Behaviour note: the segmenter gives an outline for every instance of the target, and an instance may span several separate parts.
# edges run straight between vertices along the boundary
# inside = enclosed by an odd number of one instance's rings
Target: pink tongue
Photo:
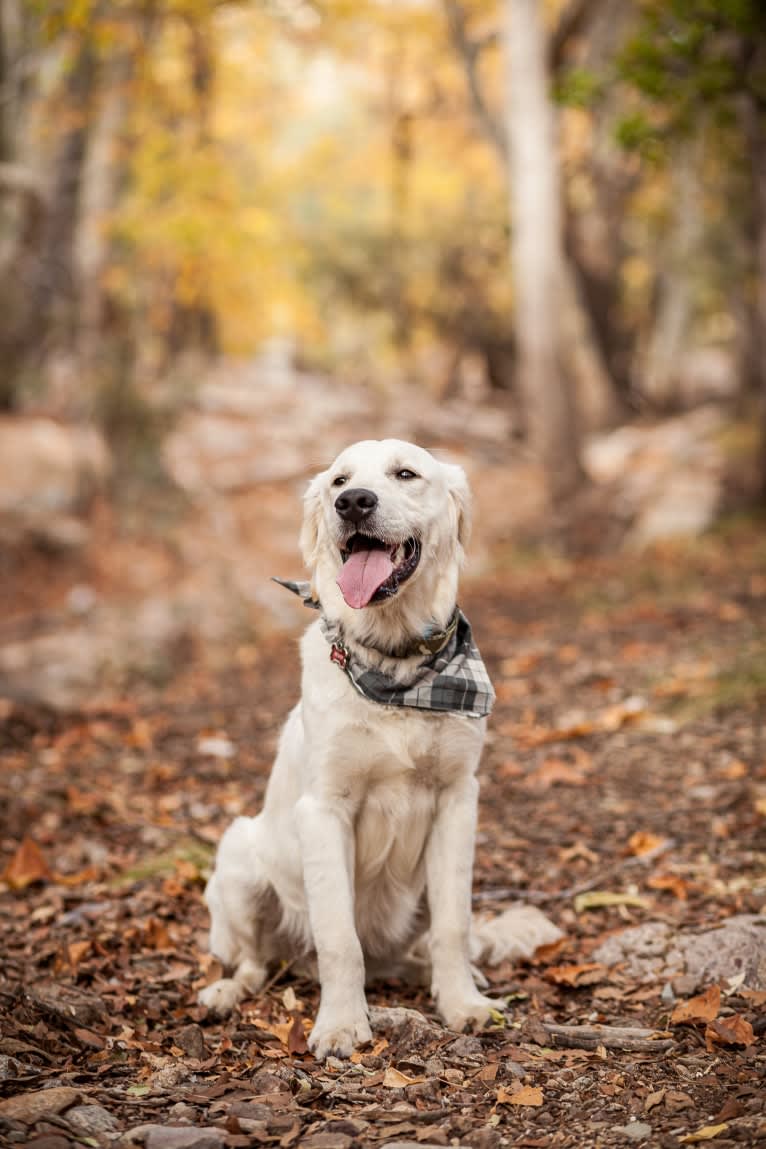
[[[379,548],[355,550],[345,562],[337,579],[337,583],[348,606],[359,609],[366,606],[379,588],[390,576],[394,568],[388,551]]]

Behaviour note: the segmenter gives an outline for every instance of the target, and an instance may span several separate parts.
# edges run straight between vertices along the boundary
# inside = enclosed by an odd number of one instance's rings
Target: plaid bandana
[[[387,706],[410,707],[424,710],[459,713],[476,718],[489,715],[494,702],[495,694],[482,658],[474,642],[470,624],[462,612],[456,609],[456,626],[447,628],[448,637],[440,650],[432,655],[424,645],[424,653],[431,654],[418,667],[412,682],[401,686],[380,670],[359,666],[344,643],[341,628],[323,616],[321,622],[322,630],[331,648],[330,657],[346,674],[358,692],[368,699]],[[320,610],[320,604],[312,598],[309,583],[275,579],[279,583],[301,597],[307,606]]]

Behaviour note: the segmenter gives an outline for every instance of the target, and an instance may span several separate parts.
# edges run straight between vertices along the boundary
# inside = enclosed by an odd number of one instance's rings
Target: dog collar
[[[357,691],[369,700],[383,705],[462,714],[469,717],[483,717],[489,714],[494,703],[495,695],[487,670],[473,639],[470,623],[457,607],[447,628],[427,632],[412,641],[405,654],[374,650],[389,657],[410,657],[418,653],[426,656],[407,684],[400,684],[378,669],[360,666],[345,643],[342,628],[323,616],[321,620],[322,631],[330,647],[329,659],[345,672]],[[321,610],[321,604],[314,596],[309,583],[275,578],[276,582],[298,595],[311,609]]]
[[[429,625],[422,633],[403,645],[392,650],[382,648],[366,643],[362,645],[386,657],[404,659],[420,654],[434,657],[440,653],[447,645],[457,629],[460,613],[457,606],[446,628],[438,628],[434,625]],[[305,605],[312,609],[321,610],[321,604],[314,596],[311,584],[307,581],[286,580],[272,575],[272,580],[299,596]],[[340,649],[346,649],[342,640],[342,633],[338,625],[338,641],[334,644]]]

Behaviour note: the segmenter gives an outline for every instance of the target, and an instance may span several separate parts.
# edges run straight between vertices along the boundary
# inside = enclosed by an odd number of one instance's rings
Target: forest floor
[[[452,1034],[439,1024],[427,994],[393,983],[370,988],[372,1005],[416,1009],[421,1017],[394,1014],[351,1061],[315,1062],[304,1041],[317,1005],[317,986],[285,969],[228,1021],[214,1020],[195,1001],[199,989],[217,974],[205,950],[207,917],[201,894],[215,844],[234,814],[258,809],[282,720],[297,694],[297,651],[292,637],[276,632],[235,644],[223,666],[181,649],[166,681],[137,681],[110,702],[63,713],[16,701],[3,704],[0,787],[0,1143],[59,1149],[116,1143],[170,1149],[273,1145],[288,1149],[348,1149],[400,1141],[439,1145],[554,1147],[766,1143],[766,992],[735,976],[714,987],[640,976],[592,957],[599,944],[628,925],[651,921],[694,932],[762,909],[766,895],[766,537],[754,523],[738,523],[691,544],[637,556],[577,560],[523,558],[508,547],[466,589],[462,599],[498,690],[483,770],[475,877],[476,909],[495,911],[524,897],[538,904],[565,932],[564,942],[523,964],[489,970],[493,993],[508,1000],[506,1021],[475,1036]],[[614,1048],[606,1035],[586,1048],[561,1046],[547,1026],[577,1026],[574,1042],[583,1045],[583,1026],[642,1027],[648,1032],[637,1050]]]

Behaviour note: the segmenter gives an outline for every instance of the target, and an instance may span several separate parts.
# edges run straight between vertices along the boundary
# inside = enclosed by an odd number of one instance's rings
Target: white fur
[[[322,1001],[308,1044],[316,1056],[346,1055],[371,1037],[364,987],[366,971],[399,970],[417,941],[427,933],[432,992],[447,1026],[460,1030],[469,1022],[482,1025],[496,1005],[477,990],[471,968],[471,885],[478,784],[475,777],[485,733],[485,721],[460,715],[384,707],[359,695],[343,671],[329,659],[330,648],[316,621],[302,637],[302,697],[286,722],[260,815],[236,819],[223,836],[206,896],[212,917],[210,950],[235,972],[202,991],[201,1002],[222,1014],[260,988],[274,962],[316,952]],[[300,544],[325,615],[341,624],[352,655],[406,683],[423,657],[398,658],[387,656],[433,623],[445,627],[454,611],[460,565],[469,527],[469,492],[462,469],[440,462],[420,448],[395,440],[356,443],[310,483]],[[341,475],[346,489],[362,487],[376,492],[380,503],[364,529],[396,542],[417,534],[422,546],[420,565],[394,598],[358,610],[347,606],[335,582],[342,563],[339,546],[350,533],[333,506],[342,489],[332,484]],[[418,476],[414,479],[396,477],[404,467]]]

